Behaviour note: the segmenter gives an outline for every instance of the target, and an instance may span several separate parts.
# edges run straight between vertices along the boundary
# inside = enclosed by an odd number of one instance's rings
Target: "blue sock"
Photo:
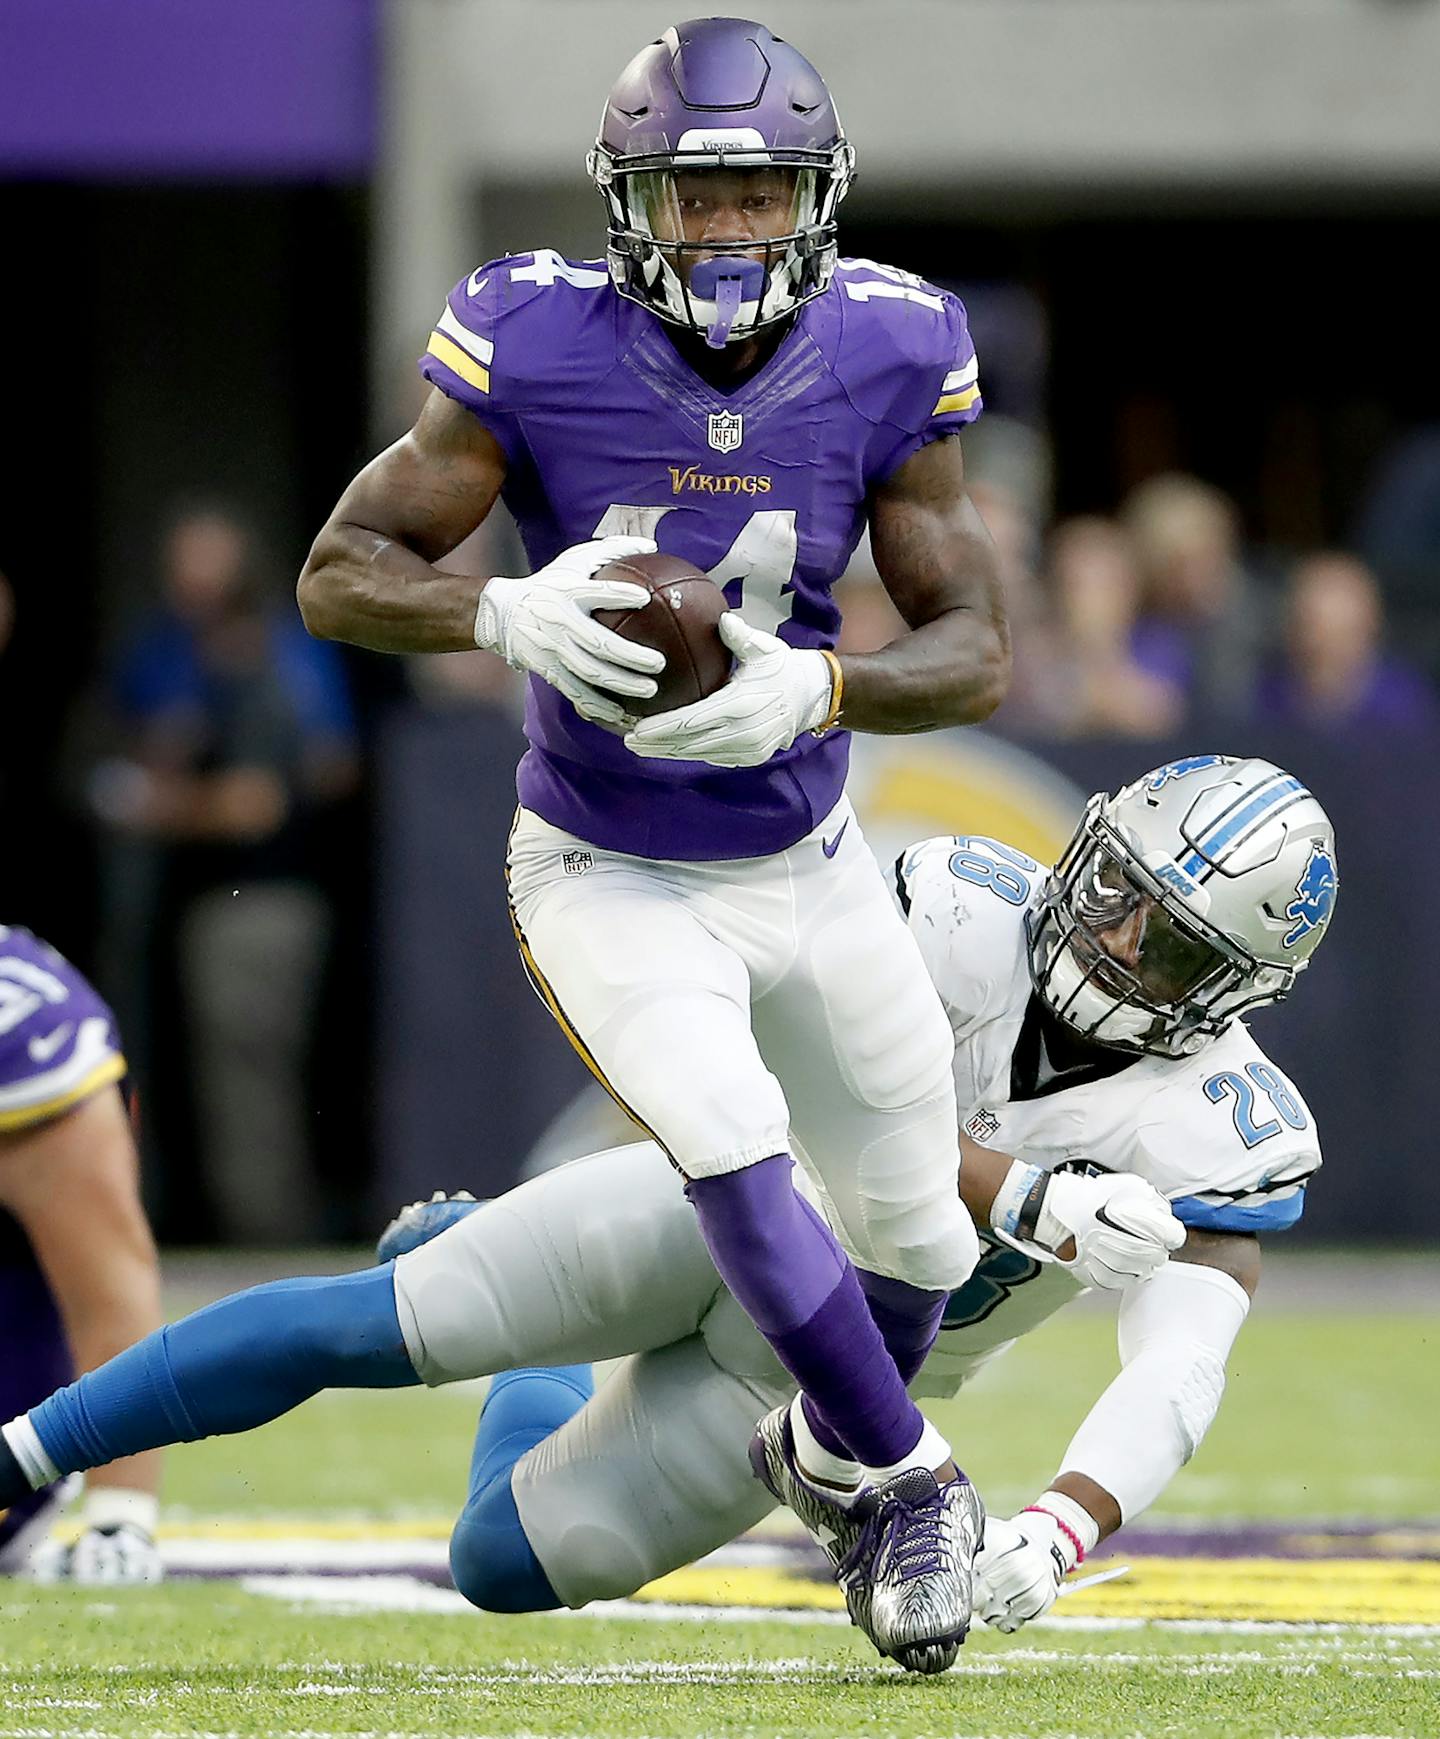
[[[562,1606],[529,1544],[510,1486],[514,1465],[528,1450],[558,1429],[583,1406],[595,1390],[591,1366],[580,1365],[543,1369],[520,1369],[495,1376],[480,1416],[470,1470],[470,1495],[452,1534],[449,1560],[455,1585],[468,1601],[485,1610],[503,1612],[549,1611]]]
[[[277,1281],[228,1297],[152,1334],[30,1410],[28,1417],[51,1461],[63,1473],[100,1466],[118,1458],[163,1445],[251,1429],[285,1413],[325,1387],[391,1388],[420,1382],[404,1344],[394,1300],[393,1264],[346,1275]]]

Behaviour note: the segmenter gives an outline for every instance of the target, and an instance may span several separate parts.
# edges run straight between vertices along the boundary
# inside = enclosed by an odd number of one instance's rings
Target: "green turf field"
[[[0,1739],[158,1739],[168,1735],[399,1736],[522,1735],[896,1735],[1031,1735],[1070,1739],[1440,1737],[1440,1317],[1425,1308],[1384,1310],[1384,1285],[1277,1298],[1256,1312],[1236,1352],[1230,1393],[1214,1432],[1163,1502],[1164,1516],[1189,1525],[1287,1523],[1278,1560],[1133,1556],[1132,1575],[1057,1606],[1057,1619],[1008,1638],[978,1631],[944,1679],[918,1682],[880,1664],[813,1583],[738,1568],[655,1590],[664,1600],[585,1617],[493,1618],[469,1612],[451,1591],[363,1560],[368,1550],[442,1558],[445,1523],[460,1499],[478,1390],[325,1397],[259,1433],[174,1451],[167,1484],[173,1550],[259,1552],[246,1575],[115,1594],[0,1585]],[[1114,1365],[1112,1322],[1104,1311],[1080,1308],[1020,1346],[942,1419],[993,1507],[1006,1511],[1042,1486],[1072,1428]],[[329,1578],[285,1574],[332,1550],[350,1553],[358,1572]],[[1323,1524],[1349,1518],[1375,1524],[1367,1535],[1332,1540]]]

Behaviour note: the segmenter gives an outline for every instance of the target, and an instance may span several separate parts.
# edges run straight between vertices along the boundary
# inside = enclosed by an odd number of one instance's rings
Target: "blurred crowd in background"
[[[0,915],[37,927],[114,1003],[141,1096],[147,1201],[166,1241],[364,1239],[403,1189],[503,1183],[581,1075],[515,966],[500,876],[523,702],[520,679],[486,653],[399,660],[309,640],[292,597],[305,547],[347,481],[419,408],[414,359],[448,285],[486,256],[545,245],[588,258],[601,246],[601,210],[581,166],[604,84],[668,16],[637,0],[161,0],[24,0],[7,8],[0,64],[0,390],[14,428],[0,505]],[[1364,1145],[1377,1101],[1429,1131],[1428,1070],[1383,919],[1393,858],[1440,813],[1440,410],[1423,356],[1433,318],[1422,258],[1440,198],[1440,154],[1425,67],[1440,44],[1440,5],[1316,4],[1302,21],[1278,0],[1215,9],[1162,0],[1127,14],[1078,0],[1045,16],[959,0],[775,0],[774,23],[832,76],[863,170],[842,215],[841,250],[911,268],[959,290],[970,310],[987,410],[963,443],[973,494],[1004,556],[1015,642],[1014,687],[993,722],[936,752],[993,745],[991,791],[1058,789],[1046,821],[1070,818],[1078,795],[1179,753],[1266,747],[1337,806],[1344,899],[1322,964],[1330,992],[1275,1016],[1303,1086],[1328,1073],[1320,1115]],[[863,543],[841,585],[846,649],[879,646],[898,626]],[[522,571],[514,528],[499,514],[444,565],[477,575]],[[1426,1137],[1393,1140],[1397,1194],[1440,1211]],[[963,780],[951,780],[940,826],[984,826]],[[1410,999],[1429,1001],[1428,926],[1418,926]]]
[[[309,638],[294,607],[290,574],[267,548],[264,529],[218,498],[176,502],[157,536],[148,607],[119,628],[69,729],[69,800],[99,846],[97,974],[114,999],[138,1078],[151,1083],[157,1118],[152,1147],[194,1158],[159,1166],[151,1197],[162,1227],[244,1243],[281,1243],[350,1235],[355,1226],[327,1184],[317,1136],[317,1075],[367,1066],[364,1039],[352,1017],[342,1057],[317,1055],[321,1007],[335,1000],[337,906],[363,931],[369,828],[361,720],[349,650]],[[1387,612],[1386,568],[1410,586],[1425,564],[1440,579],[1440,524],[1424,460],[1440,443],[1409,442],[1380,468],[1347,545],[1286,553],[1250,546],[1234,502],[1202,477],[1162,472],[1134,487],[1112,512],[1048,520],[1039,436],[1001,421],[994,436],[975,440],[972,492],[1004,559],[1016,649],[1013,689],[987,730],[1032,745],[1089,737],[1135,738],[1138,767],[1148,741],[1169,738],[1196,719],[1227,737],[1197,747],[1244,751],[1246,727],[1280,722],[1315,734],[1316,752],[1354,730],[1422,741],[1440,721],[1433,638],[1396,632]],[[519,725],[524,684],[496,658],[480,651],[412,659],[382,708],[494,709]],[[901,626],[862,543],[840,588],[846,650],[882,646]],[[484,575],[524,560],[503,512],[444,564]],[[0,580],[0,652],[14,623],[14,596]]]

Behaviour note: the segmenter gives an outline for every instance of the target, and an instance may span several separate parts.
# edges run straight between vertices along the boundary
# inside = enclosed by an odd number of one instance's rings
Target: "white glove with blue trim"
[[[624,740],[628,748],[639,757],[698,761],[725,767],[747,767],[761,765],[804,733],[823,725],[831,712],[835,667],[821,650],[798,650],[746,623],[737,612],[728,611],[719,618],[719,633],[738,663],[730,680],[712,695],[681,708],[649,717],[632,726]]]
[[[593,576],[608,563],[657,550],[654,540],[617,534],[570,547],[545,566],[525,578],[493,577],[481,592],[473,631],[477,647],[498,653],[513,668],[535,673],[565,696],[584,719],[616,727],[632,722],[615,696],[649,698],[657,692],[656,677],[666,666],[662,652],[627,640],[591,619],[595,608],[643,608],[650,600],[649,590],[633,582],[596,580]]]

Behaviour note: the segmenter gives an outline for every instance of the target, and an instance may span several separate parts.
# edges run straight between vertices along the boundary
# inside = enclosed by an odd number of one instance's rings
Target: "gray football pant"
[[[657,1146],[643,1141],[562,1166],[487,1204],[395,1265],[400,1322],[417,1372],[428,1385],[483,1376],[516,1367],[621,1360],[585,1407],[517,1462],[511,1485],[529,1541],[556,1594],[569,1606],[623,1595],[735,1538],[773,1508],[773,1500],[752,1474],[746,1450],[757,1419],[794,1393],[792,1380],[718,1279],[679,1178]]]

